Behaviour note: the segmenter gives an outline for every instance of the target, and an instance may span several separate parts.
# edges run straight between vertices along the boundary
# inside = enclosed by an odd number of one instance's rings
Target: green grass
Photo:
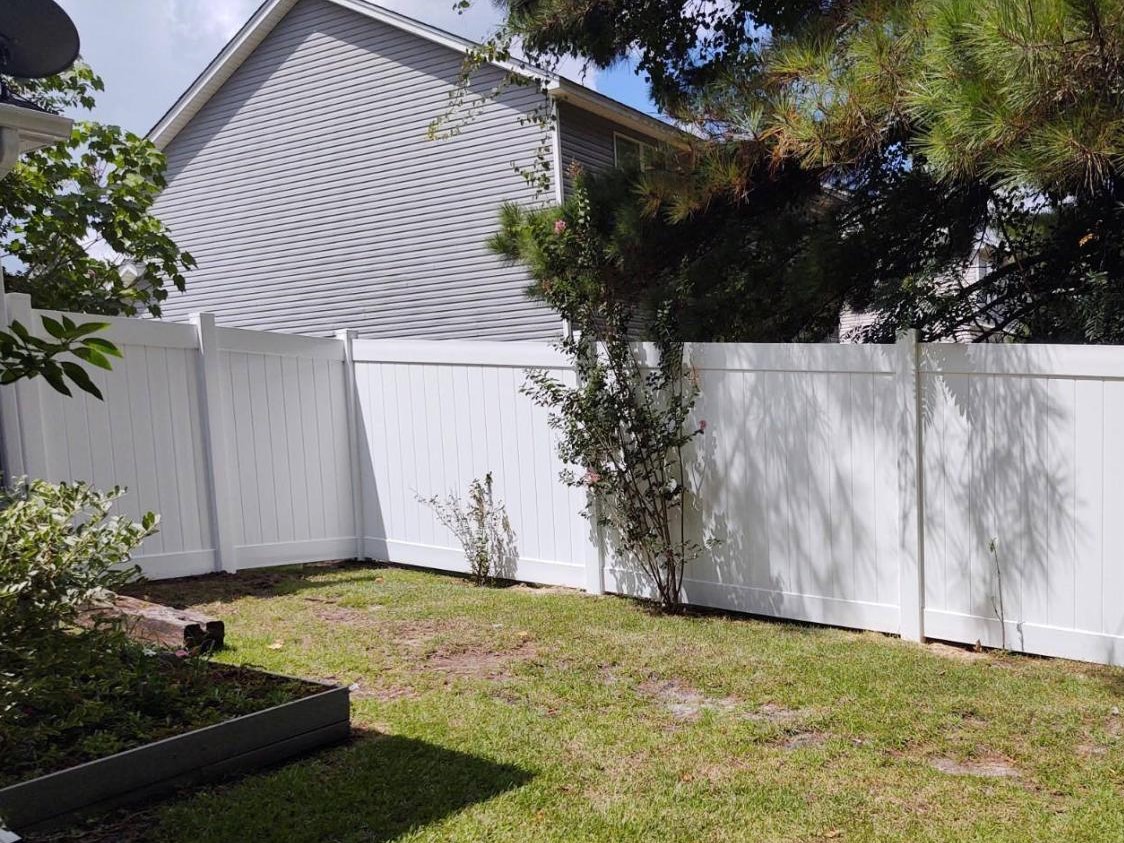
[[[88,839],[184,841],[666,841],[1124,841],[1124,715],[1124,671],[1084,664],[926,647],[883,636],[720,616],[661,617],[630,601],[546,590],[474,588],[461,579],[411,571],[352,566],[271,572],[150,585],[141,590],[154,599],[198,608],[226,619],[229,648],[219,659],[305,677],[358,684],[352,708],[356,738],[349,744],[263,774],[184,795],[90,831]]]

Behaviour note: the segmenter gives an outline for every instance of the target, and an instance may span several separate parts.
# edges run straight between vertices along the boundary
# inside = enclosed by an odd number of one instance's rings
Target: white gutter
[[[680,148],[686,148],[689,144],[690,135],[677,127],[632,108],[584,86],[579,85],[561,77],[547,85],[547,93],[553,99],[567,102],[580,109],[600,116],[613,122]]]
[[[69,138],[74,123],[70,118],[9,103],[0,103],[0,176],[7,174],[14,166],[20,155]]]

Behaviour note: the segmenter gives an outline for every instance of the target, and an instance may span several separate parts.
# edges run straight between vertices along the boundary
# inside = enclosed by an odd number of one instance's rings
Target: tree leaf
[[[82,340],[83,344],[99,351],[103,354],[119,358],[123,358],[123,354],[116,345],[112,342],[103,338],[98,338],[87,338]]]
[[[112,370],[112,365],[108,359],[98,351],[92,348],[84,346],[80,346],[72,349],[72,353],[80,359],[90,364],[106,370]]]
[[[60,340],[66,339],[68,334],[67,329],[59,321],[47,316],[43,316],[41,321],[47,332],[53,337]]]
[[[64,361],[59,364],[67,376],[83,391],[101,400],[103,397],[100,391],[90,378],[89,374],[79,365],[70,361]]]

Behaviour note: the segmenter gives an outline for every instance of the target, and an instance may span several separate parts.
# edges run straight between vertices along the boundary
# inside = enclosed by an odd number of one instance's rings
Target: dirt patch
[[[924,645],[927,652],[953,660],[972,663],[973,662],[988,661],[991,657],[987,650],[978,650],[968,645],[962,646],[938,642],[929,642]]]
[[[312,614],[319,620],[332,624],[340,624],[350,626],[371,626],[378,623],[367,610],[341,606],[332,604],[314,609]]]
[[[703,711],[730,711],[738,707],[739,701],[732,697],[709,697],[694,689],[676,680],[659,680],[649,679],[638,686],[637,691],[662,703],[676,719],[688,721],[697,719]]]
[[[265,571],[257,570],[235,574],[210,574],[197,577],[172,579],[156,582],[147,581],[128,585],[120,591],[124,594],[181,609],[228,602],[247,596],[269,596],[274,594],[282,583],[300,578],[300,574],[292,571]]]
[[[425,660],[424,667],[451,677],[484,678],[494,680],[510,678],[512,667],[517,664],[533,660],[537,655],[537,650],[531,643],[525,642],[512,650],[498,652],[490,649],[474,648],[453,651],[440,649],[433,653]]]
[[[787,750],[794,750],[808,748],[819,747],[826,743],[829,737],[826,733],[810,730],[796,732],[785,735],[777,744],[779,746]]]
[[[981,777],[988,778],[1018,778],[1022,775],[1008,760],[999,756],[987,756],[979,759],[960,761],[942,757],[931,759],[929,763],[935,769],[948,775]]]
[[[475,625],[459,620],[439,620],[422,619],[405,621],[383,621],[379,623],[382,638],[397,645],[414,651],[423,650],[435,639],[452,635],[458,635],[474,630]]]
[[[1087,743],[1077,745],[1076,750],[1077,754],[1083,758],[1095,758],[1107,755],[1109,750],[1108,747],[1099,744]]]
[[[786,726],[807,718],[812,713],[805,709],[790,709],[774,703],[765,703],[756,710],[745,714],[745,719],[781,726]]]
[[[587,594],[586,592],[576,589],[559,586],[537,586],[521,583],[512,586],[506,590],[511,592],[538,596],[557,595],[583,596]]]

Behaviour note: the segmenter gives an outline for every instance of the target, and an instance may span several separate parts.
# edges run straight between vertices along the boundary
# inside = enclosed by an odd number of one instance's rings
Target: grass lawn
[[[457,578],[397,569],[347,566],[283,570],[146,585],[139,592],[163,602],[193,606],[226,619],[229,648],[217,658],[296,675],[353,683],[353,742],[290,765],[113,818],[83,839],[185,841],[680,841],[1122,841],[1124,825],[1124,671],[1081,664],[911,644],[885,636],[718,616],[660,617],[627,600],[528,587],[476,588]]]

